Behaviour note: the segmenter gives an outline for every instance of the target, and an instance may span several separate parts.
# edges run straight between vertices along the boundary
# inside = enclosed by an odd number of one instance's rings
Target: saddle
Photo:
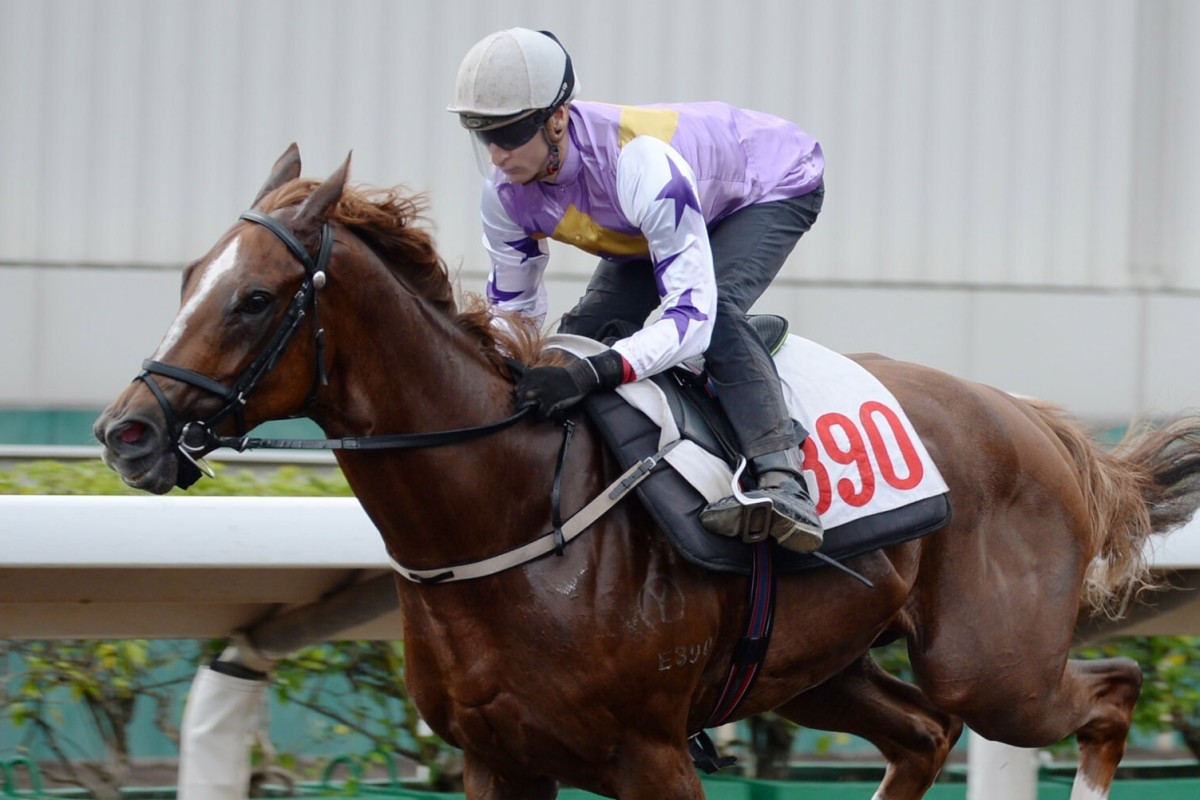
[[[711,534],[699,521],[699,514],[710,500],[678,469],[662,468],[654,470],[635,490],[660,529],[685,559],[699,566],[716,571],[750,575],[753,568],[753,549],[738,539]],[[680,436],[733,469],[738,459],[733,431],[715,396],[709,391],[701,363],[689,362],[648,379],[662,392]],[[948,524],[953,512],[945,492],[827,528],[821,554],[839,561],[932,533]],[[583,406],[624,469],[660,451],[660,426],[614,391],[595,393],[585,398]],[[755,315],[749,320],[774,356],[788,339],[788,324],[781,316]],[[772,543],[775,571],[788,574],[824,565],[824,560],[811,554],[799,554]]]

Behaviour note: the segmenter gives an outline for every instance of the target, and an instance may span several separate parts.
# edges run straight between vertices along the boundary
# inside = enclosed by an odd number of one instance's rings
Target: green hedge
[[[203,478],[186,492],[174,488],[172,494],[219,496],[313,496],[350,497],[352,493],[342,473],[335,467],[320,469],[285,466],[267,470],[252,470],[242,467],[213,463],[216,478]],[[142,495],[146,493],[126,486],[116,474],[100,461],[75,461],[63,462],[44,460],[21,463],[0,471],[0,495]]]

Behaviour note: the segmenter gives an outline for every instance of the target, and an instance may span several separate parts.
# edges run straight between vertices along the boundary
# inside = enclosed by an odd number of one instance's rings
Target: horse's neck
[[[498,545],[522,543],[541,531],[560,433],[554,426],[523,421],[512,428],[472,441],[429,448],[348,453],[343,450],[338,459],[356,495],[381,531],[393,555],[410,567],[435,566],[469,559],[484,551],[495,552]],[[313,416],[331,437],[424,433],[480,426],[513,414],[512,388],[454,323],[430,307],[410,305],[387,335],[363,329],[354,334],[346,329],[337,332],[353,349],[339,349],[330,388],[338,387]],[[591,443],[579,443],[587,451]]]

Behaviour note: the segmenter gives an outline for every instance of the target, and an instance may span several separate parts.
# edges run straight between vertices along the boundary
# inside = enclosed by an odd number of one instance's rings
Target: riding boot
[[[709,504],[700,514],[701,522],[709,531],[730,537],[738,536],[748,541],[757,541],[770,534],[785,548],[800,553],[816,551],[823,544],[823,527],[798,465],[800,459],[798,448],[786,451],[778,451],[749,459],[757,480],[757,488],[743,493],[752,503],[747,506],[733,496]]]

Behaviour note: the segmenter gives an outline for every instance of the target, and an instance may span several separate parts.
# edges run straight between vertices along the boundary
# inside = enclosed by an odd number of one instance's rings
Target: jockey
[[[773,359],[748,322],[745,314],[774,278],[801,235],[811,228],[822,206],[824,159],[815,138],[782,119],[713,102],[635,107],[575,101],[578,86],[569,55],[553,34],[514,27],[485,37],[465,55],[458,72],[452,111],[470,133],[485,181],[482,202],[483,241],[492,262],[486,293],[490,304],[543,322],[549,305],[543,279],[551,237],[601,257],[579,304],[561,319],[560,332],[604,339],[617,333],[610,350],[568,365],[531,368],[517,383],[517,400],[545,418],[572,406],[589,393],[653,375],[701,354],[722,406],[733,425],[758,487],[745,494],[771,503],[769,533],[791,550],[808,553],[822,545],[823,529],[802,475],[799,447],[807,433],[789,417]],[[728,536],[747,533],[744,507],[733,497],[710,504],[700,516],[707,529]]]

